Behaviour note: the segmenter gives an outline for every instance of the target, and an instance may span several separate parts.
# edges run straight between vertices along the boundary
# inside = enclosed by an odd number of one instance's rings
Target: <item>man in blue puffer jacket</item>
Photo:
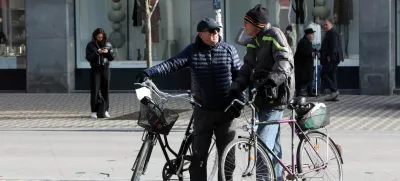
[[[222,41],[219,33],[221,26],[214,20],[210,18],[206,18],[198,23],[197,29],[198,35],[195,42],[186,47],[182,52],[162,63],[145,70],[137,77],[139,82],[144,81],[147,77],[164,76],[188,67],[191,71],[192,90],[197,100],[201,105],[201,107],[195,107],[193,114],[194,120],[194,138],[193,145],[194,159],[191,161],[190,172],[191,181],[196,180],[203,181],[207,180],[207,171],[206,167],[207,155],[213,133],[215,133],[217,150],[220,158],[226,145],[235,138],[235,132],[232,123],[234,118],[240,116],[240,110],[233,108],[227,112],[223,110],[231,103],[232,99],[229,95],[229,89],[231,84],[237,76],[241,66],[237,52],[234,46]]]

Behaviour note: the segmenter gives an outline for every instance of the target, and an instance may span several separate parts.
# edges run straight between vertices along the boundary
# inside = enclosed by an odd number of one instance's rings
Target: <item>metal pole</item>
[[[315,55],[316,53],[314,61],[315,67],[315,82],[316,80],[315,85],[315,93],[317,97],[318,95],[318,56],[316,51]]]

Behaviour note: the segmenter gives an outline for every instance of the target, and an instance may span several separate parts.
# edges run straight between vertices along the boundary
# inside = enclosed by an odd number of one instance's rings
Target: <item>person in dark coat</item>
[[[321,48],[321,55],[320,60],[322,67],[321,78],[324,82],[324,87],[329,89],[332,92],[324,99],[327,101],[334,101],[338,99],[339,93],[337,86],[337,80],[336,76],[339,63],[344,60],[340,36],[336,30],[333,26],[333,21],[329,19],[326,19],[321,22],[323,23],[322,28],[326,32]]]
[[[304,31],[305,34],[303,38],[299,41],[296,52],[294,58],[295,71],[296,91],[296,96],[301,96],[301,89],[305,87],[307,87],[307,95],[311,97],[313,97],[316,95],[312,93],[313,65],[314,52],[312,44],[312,42],[314,38],[314,33],[315,31],[311,28],[309,28]]]
[[[235,138],[235,128],[232,120],[240,115],[240,110],[233,108],[225,113],[225,109],[233,101],[229,95],[230,84],[237,78],[241,65],[236,48],[232,45],[223,41],[219,34],[221,26],[212,18],[205,18],[198,23],[197,28],[198,35],[195,42],[189,45],[177,55],[167,60],[162,63],[146,69],[137,76],[137,82],[142,82],[149,77],[165,76],[174,72],[176,72],[185,68],[189,68],[191,73],[192,91],[197,102],[200,102],[201,107],[197,106],[194,108],[193,115],[194,122],[193,127],[193,143],[192,145],[193,155],[189,169],[191,181],[203,181],[207,180],[207,171],[206,164],[209,147],[211,143],[212,135],[215,134],[218,153],[219,158],[222,158],[222,154],[226,145]],[[222,180],[220,172],[218,180]],[[228,177],[226,180],[233,179]]]
[[[292,48],[293,46],[293,40],[292,35],[293,29],[291,25],[288,25],[286,28],[285,32],[285,36],[290,47]]]
[[[101,95],[105,101],[106,107],[105,117],[109,118],[110,116],[108,111],[109,107],[109,87],[110,71],[109,67],[110,61],[114,60],[115,56],[111,44],[107,42],[107,38],[106,34],[102,28],[97,28],[92,34],[92,40],[87,44],[86,49],[86,59],[90,62],[91,70],[90,82],[91,94],[90,102],[91,104],[91,118],[97,118],[97,110],[98,104],[99,92],[101,92]]]

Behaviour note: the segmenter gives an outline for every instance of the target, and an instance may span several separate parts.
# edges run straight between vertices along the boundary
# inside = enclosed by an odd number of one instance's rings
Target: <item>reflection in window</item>
[[[25,56],[26,50],[25,16],[24,0],[0,0],[0,69],[24,69],[26,66]]]
[[[116,61],[146,61],[145,53],[144,14],[143,8],[145,0],[86,0],[75,2],[76,10],[77,45],[78,61],[78,67],[80,62],[86,62],[85,56],[85,49],[86,45],[91,39],[91,32],[97,28],[103,28],[106,32],[110,41],[113,45],[117,56]],[[159,1],[151,19],[152,31],[152,57],[154,61],[166,60],[170,57],[175,55],[190,43],[190,8],[190,1],[184,0],[168,0],[166,1]],[[151,4],[155,4],[155,0],[151,0]]]
[[[0,56],[21,56],[25,55],[25,16],[24,1],[20,0],[10,1],[2,0],[0,7]]]
[[[304,10],[305,15],[304,24],[297,26],[296,24],[296,15],[290,4],[295,5],[295,0],[251,0],[247,1],[239,0],[227,0],[226,12],[227,42],[234,42],[237,33],[243,25],[243,17],[246,12],[257,4],[261,4],[269,10],[269,19],[272,26],[279,27],[284,33],[287,26],[291,25],[293,29],[291,36],[293,40],[293,49],[295,49],[297,43],[304,35],[303,31],[309,26],[318,31],[315,34],[316,38],[314,43],[318,46],[323,39],[325,32],[323,32],[318,23],[314,23],[314,18],[312,15],[312,11],[316,1],[304,0],[305,5]],[[335,25],[341,35],[343,50],[347,50],[347,59],[358,60],[359,48],[359,24],[358,9],[360,0],[325,0],[326,6],[330,11],[329,17],[333,18],[333,13],[336,12],[342,15],[343,19]],[[236,44],[233,45],[238,49],[241,59],[244,56],[246,47]]]

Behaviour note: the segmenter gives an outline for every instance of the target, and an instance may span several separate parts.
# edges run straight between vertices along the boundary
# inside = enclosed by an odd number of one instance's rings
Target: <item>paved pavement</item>
[[[129,180],[132,174],[131,168],[142,143],[140,138],[142,134],[138,132],[96,132],[30,131],[0,131],[0,180],[116,180]],[[389,181],[400,180],[400,176],[397,174],[400,157],[400,145],[396,144],[400,138],[400,132],[360,131],[331,131],[330,136],[336,143],[342,145],[344,162],[344,181]],[[161,171],[165,162],[160,147],[156,144],[146,173],[141,180],[148,181],[154,181],[161,180]],[[290,164],[290,154],[289,133],[282,133],[282,141],[284,162]],[[169,141],[173,149],[178,149],[184,132],[174,132],[169,135]]]
[[[112,118],[108,119],[90,119],[89,93],[57,94],[48,94],[0,93],[0,130],[86,130],[116,130],[137,129],[138,109],[138,102],[135,93],[117,93],[111,94],[110,101],[110,111]],[[354,95],[341,95],[339,102],[326,102],[331,112],[331,121],[330,130],[356,130],[379,131],[400,131],[400,96],[376,96]],[[169,101],[169,107],[180,113],[180,117],[174,128],[185,128],[192,112],[190,104],[185,100],[174,98]],[[245,120],[243,116],[238,121],[238,126],[242,125]],[[249,119],[249,109],[246,109],[245,115]],[[288,118],[290,113],[289,111],[285,111],[285,117]],[[322,101],[322,98],[317,98],[312,101]]]

